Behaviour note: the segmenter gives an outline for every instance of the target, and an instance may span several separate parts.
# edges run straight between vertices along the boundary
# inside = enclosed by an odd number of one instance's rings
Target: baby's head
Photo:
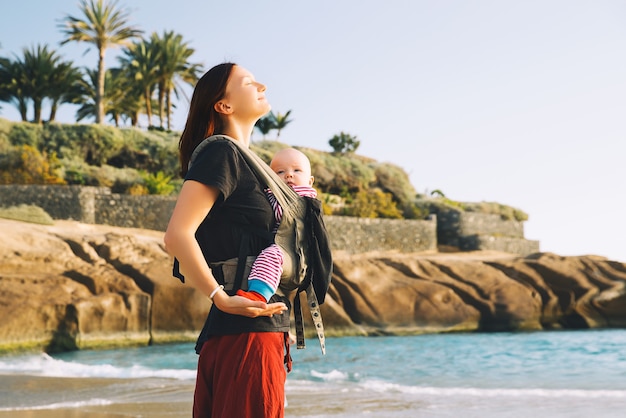
[[[271,169],[290,186],[313,186],[314,178],[311,174],[311,169],[310,162],[305,154],[293,148],[287,148],[279,151],[275,154],[270,164]]]

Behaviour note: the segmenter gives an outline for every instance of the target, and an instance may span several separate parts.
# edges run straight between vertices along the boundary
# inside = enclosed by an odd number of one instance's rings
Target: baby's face
[[[313,178],[311,175],[310,163],[305,155],[298,151],[293,149],[286,149],[278,152],[272,161],[270,166],[274,172],[276,172],[281,179],[291,186],[312,186],[313,182]]]

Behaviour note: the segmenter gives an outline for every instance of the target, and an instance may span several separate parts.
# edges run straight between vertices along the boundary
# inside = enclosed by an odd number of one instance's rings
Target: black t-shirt
[[[220,191],[220,196],[207,217],[198,228],[196,237],[208,262],[222,261],[239,256],[241,236],[241,225],[247,225],[270,232],[275,221],[271,206],[259,182],[239,151],[229,139],[219,139],[210,143],[197,157],[184,180],[194,180],[207,185],[216,187]],[[256,255],[270,244],[267,241],[255,235],[251,235],[252,243],[247,255]]]
[[[229,139],[219,139],[212,142],[199,154],[185,177],[185,181],[192,180],[217,188],[220,194],[210,212],[196,232],[196,238],[208,263],[227,260],[239,256],[242,233],[241,224],[247,225],[267,231],[271,231],[275,221],[272,209],[260,183],[247,163],[234,144]],[[271,317],[248,318],[243,316],[226,314],[213,306],[198,341],[198,352],[203,342],[212,335],[238,334],[248,332],[285,332],[289,330],[289,312]],[[247,251],[249,255],[257,255],[270,244],[266,240],[253,234],[250,237],[250,245]],[[289,305],[288,300],[275,294],[269,302],[282,301]]]

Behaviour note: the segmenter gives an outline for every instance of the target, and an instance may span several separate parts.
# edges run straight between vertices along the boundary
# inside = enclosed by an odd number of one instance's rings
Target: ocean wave
[[[423,397],[453,397],[476,398],[511,398],[578,399],[626,399],[626,390],[596,389],[527,388],[490,388],[468,387],[443,387],[406,385],[375,379],[360,379],[356,376],[351,376],[347,373],[336,370],[326,373],[317,372],[313,370],[310,374],[315,378],[321,380],[318,385],[312,385],[310,380],[304,379],[287,379],[287,392],[297,392],[314,390],[320,393],[339,392],[348,392],[402,394]]]
[[[4,358],[0,363],[0,374],[23,374],[52,377],[107,378],[148,378],[152,377],[177,379],[182,380],[193,380],[196,376],[196,371],[187,369],[153,369],[143,366],[135,365],[128,367],[117,366],[109,364],[87,364],[56,359],[47,354],[43,353],[38,355],[10,358]]]
[[[105,406],[113,404],[113,402],[109,400],[103,399],[92,399],[84,401],[80,401],[62,402],[36,406],[10,407],[0,407],[0,412],[14,411],[29,410],[46,410],[50,409],[73,408],[78,408],[92,406]]]
[[[412,386],[393,383],[373,379],[359,382],[358,386],[366,390],[377,392],[396,392],[415,395],[446,396],[458,396],[471,397],[494,398],[508,397],[512,398],[527,397],[558,398],[556,399],[571,398],[584,398],[588,399],[607,398],[615,398],[626,399],[626,390],[565,389],[541,388],[511,388],[439,387]]]
[[[350,380],[350,374],[334,369],[332,371],[325,373],[314,370],[310,370],[310,375],[314,378],[324,381],[343,381]]]

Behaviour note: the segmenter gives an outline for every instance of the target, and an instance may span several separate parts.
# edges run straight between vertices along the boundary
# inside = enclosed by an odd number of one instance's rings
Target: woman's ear
[[[228,114],[232,113],[232,109],[228,104],[223,101],[218,101],[214,106],[214,108],[216,112],[228,115]]]

